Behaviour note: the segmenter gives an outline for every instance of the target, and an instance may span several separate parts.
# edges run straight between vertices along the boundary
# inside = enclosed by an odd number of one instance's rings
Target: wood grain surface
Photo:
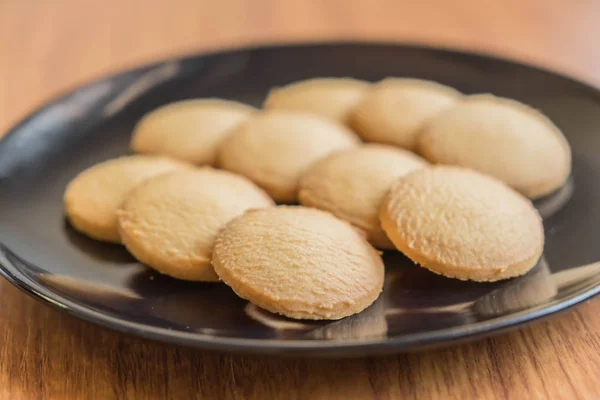
[[[263,358],[204,352],[152,342],[102,329],[53,310],[24,295],[5,281],[0,279],[0,399],[116,399],[277,398],[294,399],[323,398],[480,399],[600,399],[600,302],[595,299],[560,315],[521,330],[469,344],[434,351],[372,359],[340,360],[302,360]],[[477,50],[518,59],[561,71],[600,87],[600,47],[596,45],[600,32],[600,2],[592,0],[509,0],[500,2],[489,0],[426,1],[290,0],[187,1],[121,0],[1,0],[0,11],[0,131],[4,131],[38,105],[54,95],[77,84],[129,66],[167,56],[241,44],[334,39],[365,39],[415,42]]]

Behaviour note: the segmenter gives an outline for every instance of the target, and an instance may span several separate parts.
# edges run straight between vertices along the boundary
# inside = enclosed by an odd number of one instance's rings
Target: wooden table
[[[324,398],[399,398],[420,399],[443,398],[550,398],[555,399],[600,398],[600,301],[594,300],[544,322],[491,339],[442,350],[373,359],[342,360],[307,360],[273,359],[204,352],[147,341],[109,331],[75,319],[44,306],[0,280],[0,399],[63,399]],[[159,57],[247,43],[334,39],[364,39],[419,42],[478,50],[507,56],[559,70],[600,86],[600,47],[596,44],[600,35],[600,5],[597,1],[523,0],[496,2],[489,0],[436,1],[267,0],[167,1],[1,0],[0,11],[0,131],[4,131],[48,97],[87,80]]]

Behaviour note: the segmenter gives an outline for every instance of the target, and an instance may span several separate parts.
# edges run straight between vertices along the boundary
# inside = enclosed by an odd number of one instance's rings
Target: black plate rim
[[[150,339],[209,350],[229,351],[250,353],[300,355],[307,356],[351,356],[370,355],[413,350],[435,347],[472,338],[496,334],[551,315],[572,307],[600,293],[600,275],[590,281],[584,290],[577,291],[564,300],[560,301],[555,300],[547,304],[533,307],[505,316],[486,321],[472,323],[460,328],[450,328],[419,334],[410,334],[399,337],[370,340],[358,340],[351,342],[340,342],[300,340],[257,339],[222,337],[212,336],[200,333],[175,331],[150,325],[122,320],[81,305],[48,289],[21,272],[18,267],[6,257],[7,253],[19,258],[4,246],[0,244],[0,274],[15,286],[45,304],[91,323],[122,332]]]
[[[49,96],[32,108],[26,116],[15,122],[0,138],[0,144],[22,125],[53,104],[61,101],[82,88],[116,78],[131,72],[144,69],[152,69],[169,62],[177,60],[181,61],[194,58],[215,56],[240,52],[246,52],[258,50],[274,50],[286,48],[323,47],[338,47],[345,46],[349,47],[362,46],[391,47],[430,51],[491,60],[497,62],[513,64],[556,76],[578,86],[596,96],[600,96],[600,86],[596,86],[592,83],[583,81],[564,72],[534,63],[507,56],[481,50],[473,51],[464,48],[447,45],[433,45],[415,42],[375,40],[338,40],[324,41],[318,40],[308,41],[274,42],[266,42],[241,46],[231,45],[205,51],[199,51],[177,54],[152,61],[133,65],[133,66],[115,69],[104,74],[82,80],[64,88]]]
[[[0,243],[0,274],[12,284],[43,303],[66,312],[76,317],[104,327],[149,339],[191,346],[208,350],[216,350],[266,354],[314,356],[354,356],[406,351],[441,345],[476,337],[492,335],[551,315],[576,305],[600,293],[600,275],[591,280],[584,286],[565,299],[541,305],[490,320],[477,322],[458,328],[451,328],[390,338],[358,340],[350,342],[235,338],[212,336],[200,333],[175,331],[146,324],[126,321],[76,303],[31,279],[7,258],[6,254],[18,257]],[[600,96],[600,90],[591,85],[553,70],[495,55],[450,48],[407,43],[370,41],[336,41],[326,42],[318,41],[287,44],[244,46],[172,57],[109,74],[97,79],[86,81],[51,98],[13,126],[0,140],[0,147],[26,123],[48,108],[85,87],[118,77],[135,71],[152,68],[169,61],[257,50],[274,50],[285,48],[344,46],[371,46],[418,49],[492,60],[497,62],[513,64],[536,70],[567,80],[596,96]]]

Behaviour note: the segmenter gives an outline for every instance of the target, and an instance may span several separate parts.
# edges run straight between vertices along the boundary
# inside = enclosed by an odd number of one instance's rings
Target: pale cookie
[[[457,165],[475,169],[498,178],[526,196],[532,198],[537,198],[550,193],[564,184],[570,174],[571,166],[571,153],[569,145],[559,129],[546,117],[535,109],[513,100],[486,95],[469,96],[469,98],[430,120],[420,136],[419,150],[426,158],[435,163]]]
[[[431,81],[406,78],[388,78],[373,86],[372,90],[360,101],[350,114],[350,125],[366,141],[394,145],[412,150],[416,148],[418,133],[428,119],[456,103],[462,97],[461,93],[450,87]]]
[[[269,311],[297,319],[339,319],[360,312],[375,301],[382,290],[384,279],[384,266],[381,258],[374,248],[350,225],[327,212],[303,207],[281,206],[274,208],[249,212],[229,223],[217,238],[213,256],[213,265],[219,277],[241,297]]]
[[[399,179],[386,196],[382,204],[380,215],[383,228],[396,247],[413,261],[438,274],[463,280],[486,281],[495,281],[521,275],[534,267],[543,252],[544,234],[541,218],[530,201],[496,179],[468,169],[446,166],[437,166],[414,171]]]
[[[228,131],[246,119],[256,110],[252,107],[238,102],[218,99],[191,99],[165,105],[145,115],[138,123],[134,129],[131,144],[132,150],[139,153],[160,154],[197,164],[205,164],[212,165],[215,161],[217,148],[225,137]]]
[[[390,146],[375,144],[368,144],[363,146],[336,153],[314,164],[301,178],[299,188],[299,200],[301,204],[325,210],[351,223],[364,231],[369,241],[376,247],[387,249],[395,249],[382,229],[379,220],[379,207],[390,186],[400,177],[413,170],[428,165],[426,161],[411,152]]]
[[[224,142],[219,153],[218,165],[223,168],[246,176],[267,191],[276,201],[288,203],[296,201],[298,181],[303,172],[317,160],[334,152],[357,145],[359,141],[356,135],[343,125],[316,115],[287,111],[269,111],[256,115],[233,131]]]
[[[153,176],[171,171],[178,168],[192,168],[188,164],[167,158],[155,156],[135,155],[105,161],[89,168],[78,174],[68,185],[65,191],[63,200],[65,213],[74,228],[92,238],[109,242],[120,243],[116,213],[130,190],[141,182]]]
[[[269,207],[275,204],[263,191],[246,179],[238,175],[206,167],[196,170],[178,171],[151,179],[134,189],[127,198],[118,213],[120,233],[125,246],[138,260],[162,273],[179,279],[203,281],[214,281],[219,280],[210,263],[216,235],[226,223],[250,209]]]
[[[264,103],[263,107],[267,109],[279,109],[297,111],[301,111],[318,114],[346,124],[349,112],[362,97],[370,86],[369,82],[348,78],[315,78],[292,83],[282,87],[273,88],[269,93]]]

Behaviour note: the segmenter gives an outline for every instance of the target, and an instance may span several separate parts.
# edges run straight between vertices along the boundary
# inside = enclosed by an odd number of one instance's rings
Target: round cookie
[[[407,78],[387,78],[373,86],[369,92],[357,105],[350,114],[350,125],[365,141],[383,143],[414,150],[417,146],[417,137],[420,130],[428,119],[440,112],[455,104],[463,96],[460,92],[450,87],[431,81]]]
[[[379,208],[382,200],[392,184],[400,177],[413,170],[428,165],[426,161],[409,151],[389,146],[376,144],[368,144],[363,146],[336,153],[314,164],[301,178],[299,188],[299,202],[304,205],[328,211],[362,229],[367,235],[368,240],[376,247],[387,249],[395,249],[383,230],[379,221]]]
[[[196,170],[177,171],[146,181],[131,192],[118,212],[119,228],[124,245],[138,260],[166,275],[185,280],[214,281],[219,280],[211,265],[212,253],[216,236],[226,223],[250,209],[274,206],[273,201],[260,189],[243,177],[227,172],[206,167]]]
[[[381,258],[374,248],[350,225],[327,212],[298,206],[281,206],[273,208],[249,212],[227,224],[217,238],[213,256],[213,265],[219,277],[240,296],[269,311],[297,319],[339,319],[360,312],[374,302],[382,290],[384,278],[384,267]]]
[[[157,154],[169,156],[196,164],[214,164],[218,147],[228,131],[246,119],[256,110],[252,107],[238,102],[218,99],[191,99],[165,105],[150,112],[143,117],[134,128],[131,143],[132,150],[139,153]]]
[[[435,273],[464,280],[485,281],[495,281],[521,275],[534,267],[543,252],[544,234],[541,218],[530,201],[496,179],[468,169],[448,166],[435,166],[414,171],[401,178],[390,190],[383,201],[380,212],[382,227],[397,248],[415,262]]]
[[[298,182],[302,174],[311,164],[335,151],[342,150],[357,145],[360,140],[345,126],[319,116],[303,113],[277,110],[257,114],[234,130],[223,143],[219,153],[218,165],[223,168],[246,176],[264,189],[278,202],[290,203],[296,201]]]
[[[349,112],[357,103],[369,88],[371,84],[365,81],[348,78],[315,78],[296,82],[284,86],[271,89],[263,105],[264,109],[278,109],[307,112],[317,114],[346,123]]]
[[[171,171],[180,168],[190,168],[191,166],[185,163],[163,157],[140,155],[134,155],[117,158],[99,163],[79,173],[68,185],[65,191],[63,199],[65,213],[71,224],[75,229],[94,239],[110,242],[120,243],[120,236],[118,231],[117,210],[122,204],[130,190],[143,181],[153,176]]]
[[[429,160],[434,163],[457,165],[474,169],[496,177],[526,196],[534,199],[548,194],[561,186],[569,178],[571,167],[571,154],[569,145],[559,129],[544,115],[530,107],[516,101],[489,95],[476,95],[469,98],[437,116],[427,124],[419,138],[419,151]]]

